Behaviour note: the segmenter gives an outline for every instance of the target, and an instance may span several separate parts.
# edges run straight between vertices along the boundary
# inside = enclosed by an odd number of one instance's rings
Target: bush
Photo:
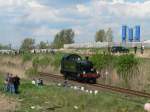
[[[26,52],[22,54],[22,58],[23,62],[30,61],[32,58],[32,54],[28,52]]]
[[[45,67],[49,65],[51,61],[51,58],[47,56],[45,56],[39,59],[39,64],[41,67]]]
[[[116,67],[117,73],[121,79],[122,78],[124,81],[126,86],[129,86],[129,80],[138,75],[139,74],[138,71],[139,73],[138,64],[139,62],[137,58],[135,58],[135,56],[131,54],[126,54],[128,55],[123,55],[119,56],[116,63]]]
[[[96,54],[94,55],[89,59],[93,62],[93,63],[97,70],[98,69],[99,71],[103,71],[101,70],[105,69],[109,67],[110,68],[111,67],[112,69],[113,65],[114,57],[110,54]]]
[[[60,53],[58,53],[52,56],[50,55],[46,56],[48,55],[42,56],[35,56],[37,57],[33,58],[32,63],[33,67],[38,69],[38,67],[42,67],[43,68],[48,66],[49,65],[50,65],[57,69],[58,68],[59,68],[62,57],[62,54]]]
[[[39,57],[38,56],[36,57],[32,60],[32,65],[34,68],[38,68],[39,62]]]
[[[55,68],[59,68],[60,66],[60,64],[63,54],[59,53],[60,54],[56,54],[54,58],[52,60],[51,65],[55,67]]]
[[[26,74],[30,76],[37,75],[38,75],[38,71],[37,68],[32,67],[32,68],[27,69],[25,73]]]

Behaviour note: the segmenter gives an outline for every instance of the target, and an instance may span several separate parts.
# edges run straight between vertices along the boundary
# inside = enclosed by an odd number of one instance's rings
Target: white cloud
[[[112,0],[112,1],[114,4],[118,3],[122,3],[122,4],[126,1],[122,0]]]
[[[28,16],[26,18],[27,20],[34,21],[32,20],[39,22],[46,21],[44,22],[51,21],[57,21],[58,17],[57,19],[57,11],[54,9],[49,10],[49,9],[45,7],[40,7],[42,8],[31,8],[29,14],[28,12]]]
[[[34,30],[32,32],[35,37],[41,37],[39,36],[44,37],[54,37],[55,35],[59,30],[57,29],[51,29],[47,27],[43,26],[42,26],[39,28],[32,29]]]
[[[80,32],[84,32],[79,34],[81,34],[88,35],[93,36],[88,38],[93,38],[96,30],[100,29],[101,28],[108,29],[106,28],[110,27],[112,28],[114,32],[114,36],[118,38],[121,38],[121,28],[122,24],[126,24],[130,26],[130,27],[134,27],[136,24],[140,24],[142,27],[142,36],[146,38],[148,38],[148,35],[150,35],[150,33],[147,33],[146,29],[149,28],[145,25],[148,24],[150,24],[149,22],[150,16],[150,1],[141,2],[126,2],[123,0],[114,0],[110,2],[106,1],[102,1],[94,0],[96,1],[92,1],[90,4],[86,5],[88,4],[77,5],[77,8],[79,12],[83,12],[80,14],[83,16],[88,14],[89,19],[84,21],[88,21],[87,24],[80,29]],[[91,34],[88,34],[89,31]],[[92,33],[94,35],[91,35]],[[87,30],[88,28],[88,32]],[[86,13],[87,12],[89,13]]]
[[[6,15],[11,15],[9,14],[13,15],[12,14],[17,16],[18,14],[18,12],[20,12],[20,16],[24,15],[23,16],[24,18],[22,19],[29,19],[29,20],[31,19],[33,21],[37,19],[37,20],[41,18],[41,20],[44,18],[50,17],[52,18],[58,13],[57,9],[56,9],[49,7],[46,6],[42,4],[40,4],[38,0],[0,0],[0,11],[3,12],[5,11],[4,17]],[[54,19],[56,19],[55,17]]]
[[[89,7],[88,7],[84,5],[79,4],[77,5],[76,6],[77,10],[81,13],[88,14],[90,13],[90,11]]]
[[[42,5],[35,1],[30,1],[32,2],[28,2],[28,5],[32,8],[41,8],[46,7]]]
[[[85,4],[84,3],[80,4],[79,3],[74,5],[59,8],[51,5],[47,5],[43,4],[37,0],[0,0],[0,18],[1,18],[5,19],[6,23],[10,22],[12,26],[10,26],[19,29],[25,26],[17,26],[18,23],[21,24],[27,23],[25,27],[22,31],[23,33],[26,32],[25,28],[28,28],[27,31],[31,30],[32,33],[31,36],[40,37],[47,37],[53,36],[60,30],[64,28],[72,28],[75,32],[77,37],[81,39],[84,42],[87,37],[86,41],[92,39],[90,40],[94,40],[94,35],[97,30],[102,28],[107,29],[108,27],[112,27],[115,37],[119,37],[121,35],[120,30],[122,24],[129,24],[132,26],[136,25],[134,24],[139,24],[142,26],[143,30],[142,32],[144,36],[146,36],[150,35],[150,33],[146,30],[144,29],[149,29],[150,23],[149,24],[150,16],[150,1],[141,2],[131,2],[123,0],[92,0],[89,2]],[[35,26],[30,28],[30,25]],[[16,26],[14,26],[14,22]],[[53,24],[52,28],[51,24]],[[57,27],[54,26],[56,25]]]
[[[74,31],[76,36],[79,36],[81,33],[82,32],[78,29],[73,29],[76,31]]]
[[[33,4],[37,3],[36,0],[0,0],[0,7],[4,7],[6,8],[10,7],[8,8],[22,7],[29,5],[35,3]]]
[[[96,1],[92,3],[93,5],[93,7],[95,10],[97,12],[101,10],[103,13],[104,15],[106,11],[108,11],[107,14],[107,15],[112,14],[114,14],[114,16],[127,18],[133,17],[140,18],[145,18],[150,17],[149,14],[150,16],[150,1],[146,1],[142,3],[137,2],[131,3],[133,2],[126,2],[123,0],[113,0],[112,2]]]

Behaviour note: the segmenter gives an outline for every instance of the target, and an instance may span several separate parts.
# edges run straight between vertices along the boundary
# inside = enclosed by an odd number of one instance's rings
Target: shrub
[[[138,75],[139,74],[138,71],[139,73],[138,64],[139,62],[137,58],[135,58],[135,56],[131,54],[125,54],[127,55],[122,55],[118,57],[116,64],[116,67],[117,73],[121,79],[122,78],[124,81],[126,86],[129,86],[129,80]]]
[[[55,68],[59,68],[60,66],[60,64],[63,54],[59,53],[55,55],[52,60],[51,65],[55,67]]]
[[[96,68],[100,71],[102,71],[104,69],[109,68],[107,67],[112,68],[113,67],[113,63],[114,57],[110,54],[96,54],[94,55],[89,59],[93,62],[93,63]]]
[[[32,60],[32,64],[34,68],[38,68],[39,62],[39,57],[37,56]]]
[[[37,75],[38,75],[38,71],[37,68],[32,67],[32,68],[27,69],[25,73],[26,74],[30,76]]]
[[[51,58],[47,56],[45,56],[39,59],[39,64],[41,67],[45,67],[49,65],[51,61]]]
[[[28,52],[26,52],[22,54],[22,58],[23,62],[30,61],[32,58],[32,54]]]
[[[57,69],[59,68],[62,57],[62,54],[60,53],[58,53],[54,55],[49,55],[39,56],[35,56],[37,57],[33,58],[32,63],[33,67],[37,69],[39,68],[37,67],[42,67],[43,68],[48,66],[49,65],[53,66],[56,70]]]

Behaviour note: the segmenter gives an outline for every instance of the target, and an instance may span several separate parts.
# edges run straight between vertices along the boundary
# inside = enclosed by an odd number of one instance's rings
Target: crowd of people
[[[142,56],[144,53],[144,46],[142,44],[140,49],[141,51]],[[137,46],[134,46],[134,52],[136,55],[137,52],[137,48],[138,50]]]
[[[18,94],[19,93],[20,79],[17,75],[12,75],[14,74],[7,73],[5,76],[4,87],[4,91],[9,92],[13,94],[13,93]],[[39,86],[43,86],[44,84],[42,79],[40,78],[36,80],[34,79],[32,80],[32,84]]]
[[[5,83],[4,81],[5,85],[5,88],[4,88],[6,92],[14,93],[18,94],[19,92],[20,79],[17,75],[13,76],[13,74],[7,73],[5,79]]]

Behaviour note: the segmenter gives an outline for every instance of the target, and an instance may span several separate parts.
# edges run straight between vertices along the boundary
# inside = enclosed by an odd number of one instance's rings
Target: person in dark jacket
[[[17,76],[13,77],[14,85],[14,89],[16,94],[20,93],[19,92],[18,88],[19,89],[20,82],[20,78],[16,75]]]
[[[15,92],[14,83],[13,75],[11,74],[10,74],[8,82],[9,86],[10,91],[9,89],[10,93],[14,93]]]
[[[137,50],[137,46],[134,46],[134,52],[136,55]]]

